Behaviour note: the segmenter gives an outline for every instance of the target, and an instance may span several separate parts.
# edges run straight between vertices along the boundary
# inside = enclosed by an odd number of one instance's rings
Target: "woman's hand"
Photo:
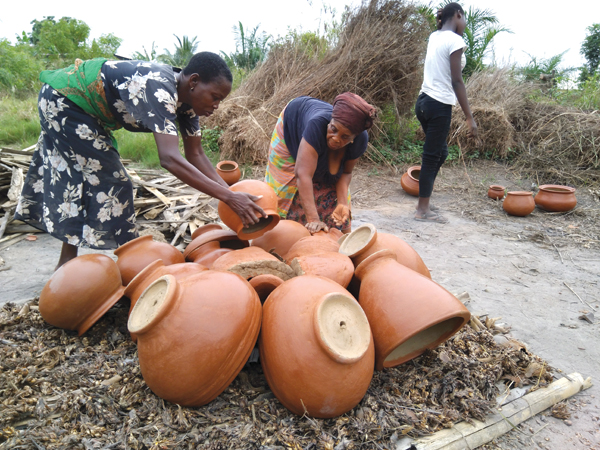
[[[329,229],[325,223],[320,221],[311,221],[313,222],[308,222],[305,227],[306,227],[311,234],[313,234],[321,230],[323,230],[328,233]]]
[[[469,129],[466,136],[476,139],[478,138],[478,128],[474,118],[471,117],[471,118],[467,120],[467,124]]]
[[[346,205],[338,204],[333,212],[331,216],[336,226],[342,226],[350,217],[350,208]]]
[[[243,192],[231,192],[231,195],[225,203],[239,216],[243,224],[246,228],[259,222],[261,216],[266,218],[267,216],[263,209],[254,202],[262,198],[262,196],[257,196]]]

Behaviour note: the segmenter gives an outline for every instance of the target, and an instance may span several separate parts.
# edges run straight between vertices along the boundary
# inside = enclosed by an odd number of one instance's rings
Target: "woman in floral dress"
[[[121,162],[112,131],[122,127],[133,132],[153,132],[161,165],[188,185],[223,201],[233,209],[247,226],[257,222],[264,211],[253,202],[258,198],[249,194],[232,192],[218,175],[202,149],[199,116],[210,116],[231,90],[232,75],[224,61],[214,53],[202,52],[193,56],[188,65],[181,71],[170,66],[144,61],[110,61],[102,58],[86,61],[77,60],[70,68],[42,72],[40,79],[44,84],[40,91],[38,107],[42,129],[25,182],[15,216],[63,241],[58,267],[77,256],[78,248],[113,249],[137,237],[133,199],[133,186]],[[185,157],[180,154],[177,124],[182,137]]]

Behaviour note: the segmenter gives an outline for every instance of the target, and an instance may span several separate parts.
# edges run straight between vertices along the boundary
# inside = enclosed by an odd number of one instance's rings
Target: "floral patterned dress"
[[[112,249],[137,237],[133,199],[133,186],[121,162],[112,133],[103,126],[101,121],[81,108],[48,84],[44,84],[39,95],[38,109],[42,129],[15,213],[15,218],[26,222],[69,244],[97,249]],[[176,78],[173,67],[142,61],[107,61],[102,67],[100,74],[104,83],[104,95],[117,124],[131,131],[178,135],[177,124],[181,133],[191,136],[200,136],[198,118],[189,105],[178,103]]]

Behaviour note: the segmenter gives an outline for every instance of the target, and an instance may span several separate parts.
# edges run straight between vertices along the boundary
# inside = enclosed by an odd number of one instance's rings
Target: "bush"
[[[0,145],[7,146],[17,149],[27,148],[37,142],[40,132],[40,126],[37,108],[37,94],[29,94],[29,97],[19,98],[9,95],[0,95]]]
[[[40,71],[44,69],[43,63],[34,56],[32,48],[24,44],[12,45],[5,39],[0,39],[0,90],[5,93],[9,93],[21,96],[27,96],[33,92],[37,92],[42,85],[38,78]]]

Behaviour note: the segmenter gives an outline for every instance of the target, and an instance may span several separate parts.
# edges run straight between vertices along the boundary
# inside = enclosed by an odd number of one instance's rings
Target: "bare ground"
[[[449,223],[444,225],[414,221],[413,215],[416,199],[405,194],[400,187],[400,174],[388,169],[361,166],[352,183],[354,227],[363,223],[374,223],[379,230],[400,236],[414,247],[428,266],[435,281],[454,293],[468,292],[470,297],[467,307],[475,314],[488,314],[511,328],[510,334],[527,345],[529,351],[543,358],[558,371],[557,376],[577,372],[595,381],[600,372],[599,311],[591,324],[578,317],[600,309],[600,220],[599,194],[577,185],[578,207],[570,213],[547,213],[537,209],[527,217],[511,217],[501,209],[501,203],[486,197],[489,184],[501,184],[512,190],[532,190],[532,184],[543,184],[551,181],[526,179],[505,166],[492,163],[479,163],[468,168],[461,165],[445,166],[438,178],[432,202],[441,208]],[[553,418],[548,410],[485,446],[490,449],[600,449],[600,404],[598,388],[594,386],[565,402],[572,416],[567,420]],[[0,252],[0,282],[3,287],[0,302],[25,302],[37,296],[48,279],[58,258],[60,242],[41,233],[35,241],[22,241]]]

